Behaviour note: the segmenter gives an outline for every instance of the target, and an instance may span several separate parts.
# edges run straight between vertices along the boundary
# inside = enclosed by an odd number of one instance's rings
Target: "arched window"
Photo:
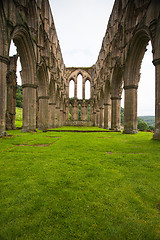
[[[88,79],[85,83],[85,99],[90,99],[90,82]]]
[[[78,99],[82,99],[82,87],[83,81],[82,76],[80,73],[77,77],[77,97]]]
[[[74,81],[72,79],[69,83],[69,98],[74,98]]]

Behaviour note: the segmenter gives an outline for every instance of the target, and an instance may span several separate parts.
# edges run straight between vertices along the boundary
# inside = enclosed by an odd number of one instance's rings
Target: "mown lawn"
[[[15,122],[16,127],[22,127],[22,121],[23,109],[21,108],[16,107],[16,111]]]
[[[124,240],[128,239],[137,240],[160,240],[160,142],[152,140],[152,134],[142,132],[137,135],[124,135],[120,133],[112,133],[108,132],[96,133],[75,133],[51,132],[21,133],[19,129],[15,131],[7,131],[13,136],[5,137],[0,139],[0,222],[0,240],[69,240],[73,239],[82,240]]]

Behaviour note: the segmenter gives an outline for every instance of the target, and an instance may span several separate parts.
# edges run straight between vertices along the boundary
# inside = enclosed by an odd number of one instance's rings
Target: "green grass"
[[[66,130],[72,131],[76,131],[74,130],[79,131],[105,131],[103,132],[108,131],[110,130],[106,129],[105,129],[97,127],[90,127],[76,126],[78,127],[74,126],[73,127],[71,126],[64,126],[59,128],[55,128],[52,130],[64,130],[68,131]]]
[[[15,122],[15,126],[18,127],[22,127],[22,121],[23,113],[23,109],[21,108],[16,107],[16,111]]]
[[[53,132],[21,133],[20,130],[7,132],[13,136],[0,138],[0,210],[0,239],[3,240],[49,240],[64,240],[68,239],[87,240],[142,240],[160,240],[160,146],[160,142],[152,140],[152,134],[142,132],[137,135],[124,135],[120,133],[112,133],[108,132],[100,133],[60,133]]]

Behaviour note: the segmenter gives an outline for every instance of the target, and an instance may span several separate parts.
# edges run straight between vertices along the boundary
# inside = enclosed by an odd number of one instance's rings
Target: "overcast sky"
[[[97,60],[98,56],[107,27],[108,20],[112,10],[113,6],[114,0],[50,0],[50,4],[52,11],[58,37],[60,44],[63,57],[66,67],[89,67],[93,65]],[[150,49],[146,52],[145,57],[142,63],[141,74],[141,78],[138,90],[138,115],[155,115],[155,85],[154,81],[155,77],[154,68],[152,62],[151,47],[148,48]],[[123,93],[122,104],[122,108],[124,105],[124,95]]]

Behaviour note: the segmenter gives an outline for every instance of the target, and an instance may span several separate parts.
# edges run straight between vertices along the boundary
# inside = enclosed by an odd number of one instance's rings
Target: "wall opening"
[[[69,98],[74,98],[74,81],[72,79],[69,83]]]
[[[146,52],[145,53],[142,61],[141,68],[140,72],[141,72],[139,85],[138,88],[138,103],[137,101],[138,106],[137,108],[138,116],[144,120],[146,121],[149,126],[154,127],[155,123],[154,121],[155,111],[155,68],[152,62],[153,58],[152,54],[152,50],[151,41],[149,41]],[[139,122],[139,117],[138,119]]]
[[[90,97],[91,94],[90,93],[91,91],[90,82],[88,79],[85,83],[85,99],[90,99],[91,95]]]
[[[10,67],[9,71],[11,71],[11,75],[13,70],[14,72],[14,63],[16,68],[16,73],[15,71],[16,76],[13,75],[9,77],[11,78],[9,81],[7,85],[7,95],[8,102],[7,100],[7,105],[11,105],[6,108],[10,109],[12,114],[14,114],[15,111],[15,127],[22,127],[23,109],[23,98],[22,81],[20,73],[21,73],[22,69],[22,67],[19,55],[18,56],[17,48],[14,43],[12,39],[11,42],[9,51],[10,63]],[[16,101],[14,104],[15,99],[16,97]],[[11,93],[11,88],[12,88],[12,92]],[[8,99],[11,98],[13,99]],[[9,115],[8,117],[10,118]],[[12,84],[12,87],[11,86]]]
[[[77,77],[77,97],[78,99],[82,99],[83,98],[82,95],[82,91],[83,79],[81,74],[80,73]]]

